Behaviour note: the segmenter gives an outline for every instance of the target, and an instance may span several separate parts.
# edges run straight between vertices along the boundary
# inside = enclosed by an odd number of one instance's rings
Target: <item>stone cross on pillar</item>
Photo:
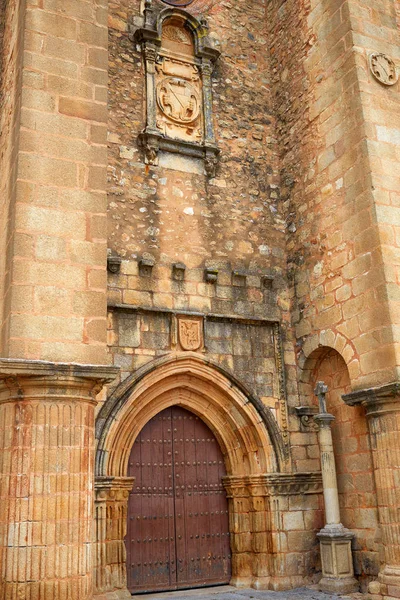
[[[318,397],[320,413],[314,416],[314,420],[319,424],[319,437],[326,523],[324,528],[317,534],[320,542],[322,569],[322,578],[319,584],[321,591],[341,593],[346,594],[351,592],[358,591],[358,583],[354,576],[353,562],[350,544],[355,535],[341,524],[336,471],[332,439],[331,424],[335,417],[327,412],[326,403],[326,395],[328,388],[323,382],[319,381],[316,386],[314,393]]]
[[[320,381],[316,383],[316,387],[314,392],[315,394],[318,398],[320,413],[323,414],[327,414],[326,401],[326,394],[328,391],[328,386],[323,383],[325,382]]]

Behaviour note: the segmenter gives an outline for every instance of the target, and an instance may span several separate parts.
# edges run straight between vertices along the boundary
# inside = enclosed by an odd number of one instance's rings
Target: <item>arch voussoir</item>
[[[111,475],[121,477],[126,473],[128,451],[140,430],[150,418],[168,406],[178,404],[190,410],[203,419],[215,434],[225,455],[231,475],[250,474],[281,471],[283,467],[283,444],[273,418],[259,401],[246,394],[242,386],[203,357],[195,353],[186,353],[161,360],[123,382],[106,403],[99,415],[98,446],[96,465],[98,476]]]

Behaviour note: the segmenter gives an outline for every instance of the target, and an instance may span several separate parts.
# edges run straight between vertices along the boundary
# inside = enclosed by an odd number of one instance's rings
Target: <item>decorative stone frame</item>
[[[96,561],[95,592],[99,600],[131,597],[126,587],[126,554],[124,544],[126,526],[128,495],[133,482],[127,476],[129,455],[134,440],[146,423],[161,410],[176,404],[186,408],[203,419],[216,436],[224,456],[227,472],[224,482],[228,498],[232,556],[232,584],[241,587],[252,587],[262,589],[285,589],[308,582],[305,573],[286,575],[283,566],[287,549],[280,544],[283,514],[288,512],[288,496],[294,495],[298,504],[303,494],[321,494],[321,473],[289,473],[290,463],[285,459],[284,444],[281,434],[256,400],[235,379],[199,353],[185,352],[159,359],[137,371],[121,383],[104,404],[97,418],[96,489]]]
[[[212,96],[211,75],[216,61],[221,53],[213,47],[208,37],[208,29],[206,23],[203,19],[199,20],[182,9],[153,7],[150,0],[146,0],[144,14],[144,26],[134,32],[133,40],[141,46],[144,59],[146,78],[146,125],[144,130],[139,136],[138,141],[144,152],[146,164],[158,165],[158,154],[160,150],[182,154],[187,156],[204,160],[204,168],[207,175],[213,178],[218,162],[219,149],[216,144],[212,119]],[[203,139],[201,143],[194,142],[167,137],[157,128],[156,119],[156,66],[162,42],[162,29],[164,21],[172,18],[180,22],[192,34],[194,42],[194,61],[200,72],[202,85],[203,131]]]

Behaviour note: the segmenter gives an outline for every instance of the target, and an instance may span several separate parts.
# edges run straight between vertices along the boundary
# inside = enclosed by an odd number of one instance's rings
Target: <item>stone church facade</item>
[[[322,573],[319,533],[325,522],[315,386],[321,380],[327,385],[327,411],[331,415],[341,521],[352,534],[352,558],[358,587],[375,599],[400,597],[400,87],[399,5],[393,0],[111,0],[1,0],[0,219],[0,600],[127,599],[133,590],[189,588],[209,582],[278,590],[319,582]],[[179,511],[183,496],[197,497],[184,520]],[[199,519],[213,515],[219,519],[203,535]],[[215,552],[208,551],[200,536],[214,538]],[[338,576],[347,576],[352,569],[343,558]],[[157,557],[168,547],[168,560]]]

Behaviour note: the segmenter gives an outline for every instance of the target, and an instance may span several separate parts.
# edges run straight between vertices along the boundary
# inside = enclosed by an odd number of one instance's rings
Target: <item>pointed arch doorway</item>
[[[134,442],[129,459],[128,475],[135,478],[135,484],[129,498],[126,544],[127,554],[127,578],[128,588],[131,592],[181,589],[228,583],[231,577],[231,557],[229,533],[228,503],[222,480],[226,473],[223,454],[216,438],[206,424],[195,414],[177,405],[173,405],[154,416],[144,427]]]

